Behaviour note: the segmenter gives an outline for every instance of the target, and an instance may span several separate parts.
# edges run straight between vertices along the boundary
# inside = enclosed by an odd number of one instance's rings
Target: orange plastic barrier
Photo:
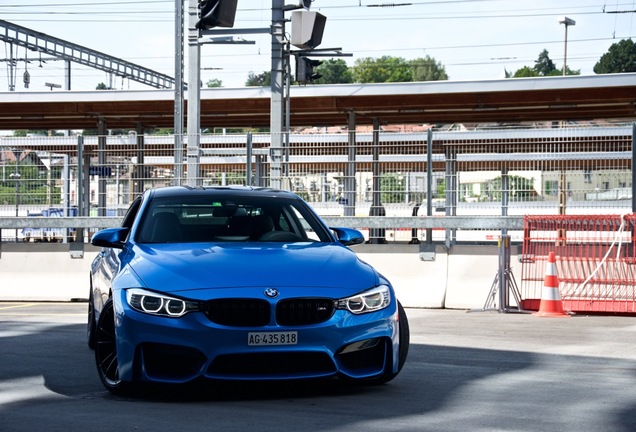
[[[559,277],[559,293],[565,310],[580,313],[599,313],[636,314],[636,242],[635,215],[569,215],[525,216],[524,221],[524,238],[521,259],[522,263],[520,288],[522,308],[528,310],[539,310],[544,280],[544,271],[551,251],[555,254],[557,270]]]

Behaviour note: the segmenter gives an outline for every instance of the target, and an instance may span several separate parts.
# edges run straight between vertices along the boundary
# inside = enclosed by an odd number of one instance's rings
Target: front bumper
[[[123,290],[115,300],[117,348],[120,378],[125,381],[140,381],[164,383],[184,383],[201,378],[237,380],[267,380],[320,378],[338,375],[355,379],[373,378],[386,372],[397,371],[398,327],[395,301],[385,310],[356,316],[344,310],[337,310],[327,321],[317,324],[301,326],[283,326],[272,324],[256,327],[234,327],[215,324],[202,312],[193,312],[178,318],[157,317],[132,310],[127,304]],[[249,332],[297,332],[297,343],[293,345],[248,346]]]

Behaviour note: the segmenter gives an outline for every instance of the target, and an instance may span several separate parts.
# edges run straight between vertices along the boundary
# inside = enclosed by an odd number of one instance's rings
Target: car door
[[[95,300],[101,299],[100,304],[95,304],[98,309],[107,301],[111,294],[111,281],[117,274],[120,269],[121,263],[119,257],[122,249],[103,247],[100,251],[92,267],[92,281]],[[130,229],[134,221],[142,201],[142,197],[138,197],[130,206],[123,219],[121,227]]]

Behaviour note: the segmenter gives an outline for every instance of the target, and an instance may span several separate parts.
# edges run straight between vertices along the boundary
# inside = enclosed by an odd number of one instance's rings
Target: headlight
[[[348,298],[338,300],[338,309],[345,309],[354,314],[362,314],[377,311],[385,308],[391,303],[391,297],[389,287],[384,284],[373,289]]]
[[[153,315],[172,317],[180,317],[189,312],[199,310],[197,302],[183,300],[140,289],[135,288],[126,290],[126,295],[127,301],[131,308],[137,311]]]

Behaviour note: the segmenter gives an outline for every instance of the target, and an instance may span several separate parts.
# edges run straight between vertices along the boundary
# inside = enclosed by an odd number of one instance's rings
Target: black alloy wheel
[[[119,376],[119,369],[116,344],[115,323],[115,314],[112,299],[108,299],[102,310],[96,327],[95,336],[95,357],[97,369],[100,380],[106,389],[113,394],[122,395],[129,394],[132,386],[131,383],[121,380]]]
[[[94,305],[93,299],[92,286],[91,282],[91,289],[89,295],[88,303],[87,326],[87,337],[88,347],[91,349],[95,349],[95,341],[96,325]]]

